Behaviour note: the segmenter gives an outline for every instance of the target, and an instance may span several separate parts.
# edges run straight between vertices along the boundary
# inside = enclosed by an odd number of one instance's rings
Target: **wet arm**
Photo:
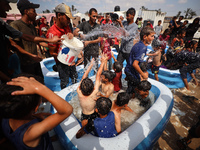
[[[54,128],[65,119],[70,116],[73,110],[72,106],[66,101],[62,98],[56,94],[44,85],[35,80],[34,78],[18,77],[19,78],[12,79],[12,81],[6,84],[20,86],[24,89],[21,91],[16,91],[11,94],[14,95],[20,95],[33,94],[37,94],[43,97],[49,101],[54,107],[57,111],[55,114],[51,115],[42,121],[31,125],[25,133],[23,139],[23,141],[26,145],[31,146],[37,146],[38,142],[43,134],[53,129]]]
[[[93,57],[89,67],[87,69],[82,77],[82,80],[81,81],[87,77],[88,77],[88,75],[93,66],[94,62],[94,58]]]
[[[141,69],[139,65],[139,61],[138,60],[134,60],[133,65],[133,66],[138,73],[145,79],[149,78],[148,77]]]
[[[38,56],[28,52],[14,42],[13,40],[9,39],[12,46],[16,48],[21,54],[24,54],[30,57],[34,60],[38,62],[42,60],[42,58]]]
[[[31,35],[23,34],[21,38],[27,41],[36,42],[34,43],[44,42],[53,43],[57,43],[60,39],[61,41],[61,39],[57,37],[56,39],[58,39],[57,42],[53,40],[56,38],[52,39],[49,39],[36,36]]]

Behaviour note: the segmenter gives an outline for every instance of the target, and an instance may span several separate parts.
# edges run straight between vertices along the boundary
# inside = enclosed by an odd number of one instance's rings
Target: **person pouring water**
[[[63,3],[61,3],[55,7],[56,19],[56,21],[54,25],[48,30],[47,34],[47,38],[52,38],[56,36],[60,37],[65,34],[67,35],[69,39],[72,39],[73,37],[72,31],[70,27],[70,19],[73,19],[72,13],[71,12],[70,7]],[[69,81],[69,76],[72,80],[72,83],[76,83],[76,82],[78,75],[76,71],[75,63],[73,63],[70,65],[64,64],[60,62],[57,58],[60,46],[60,44],[56,44],[50,43],[48,45],[50,54],[53,56],[56,62],[57,69],[61,81],[60,82],[61,89],[65,88],[67,85]]]

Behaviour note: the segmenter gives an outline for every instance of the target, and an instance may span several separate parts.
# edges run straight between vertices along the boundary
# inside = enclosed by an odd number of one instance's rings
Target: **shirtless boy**
[[[100,78],[104,65],[107,61],[107,56],[106,58],[103,54],[101,60],[101,65],[96,75],[96,80],[95,85],[94,85],[92,80],[88,78],[88,75],[90,71],[91,70],[94,63],[94,59],[93,58],[90,65],[84,74],[82,78],[80,86],[77,89],[78,96],[82,110],[82,114],[81,119],[82,126],[84,126],[89,122],[87,121],[91,121],[97,117],[98,117],[98,115],[94,110],[94,108],[96,104],[97,94],[99,89],[100,83]]]
[[[126,110],[130,112],[134,112],[129,106],[128,108],[128,103],[130,99],[130,95],[128,93],[124,92],[120,93],[119,93],[116,100],[114,101],[113,102],[112,106],[111,111],[114,112],[115,116],[115,127],[117,132],[120,133],[121,131],[121,111],[125,109]]]
[[[101,77],[101,83],[100,88],[101,86],[101,92],[99,92],[99,94],[102,98],[103,97],[109,98],[112,94],[114,91],[114,85],[112,84],[112,80],[115,76],[115,73],[111,71],[107,70],[106,70],[102,72]]]
[[[146,55],[150,56],[154,56],[153,59],[152,65],[151,68],[152,73],[154,73],[155,78],[158,82],[159,81],[158,74],[161,63],[161,50],[162,52],[160,45],[161,47],[161,43],[156,39],[154,39],[152,43],[152,48],[154,49],[155,53],[149,54]]]

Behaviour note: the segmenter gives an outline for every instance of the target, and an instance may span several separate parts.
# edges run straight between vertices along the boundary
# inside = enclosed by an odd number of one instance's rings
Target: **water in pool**
[[[126,129],[138,119],[149,107],[144,107],[140,106],[140,101],[136,98],[130,100],[128,106],[135,112],[133,113],[129,112],[125,110],[122,110],[121,118],[121,122],[122,130],[123,131]],[[80,105],[77,93],[76,95],[75,93],[77,92],[73,92],[70,94],[75,94],[71,96],[73,97],[69,103],[73,106],[73,113],[79,121],[80,121],[82,110],[80,106]],[[113,93],[111,97],[110,95],[110,99],[113,101],[116,100],[117,96],[119,92],[124,92],[124,90],[121,90],[117,93]],[[150,105],[154,104],[155,98],[154,94],[150,91],[150,97],[151,101]]]

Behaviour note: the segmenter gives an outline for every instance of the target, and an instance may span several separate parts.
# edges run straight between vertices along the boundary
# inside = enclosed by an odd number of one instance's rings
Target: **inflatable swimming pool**
[[[183,82],[181,77],[180,74],[179,70],[171,70],[163,68],[161,68],[160,66],[158,75],[159,81],[160,82],[164,84],[169,88],[181,88],[185,87],[184,82]],[[148,70],[149,76],[149,78],[155,79],[154,76],[154,74],[150,71],[152,70]],[[189,74],[188,74],[187,75],[187,79],[189,83],[192,78]]]
[[[154,80],[149,79],[152,85],[151,91],[155,94],[156,100],[154,104],[135,122],[128,128],[116,137],[110,138],[101,138],[94,136],[90,134],[85,135],[79,139],[76,139],[76,135],[77,131],[81,128],[80,123],[76,117],[72,114],[59,125],[55,128],[55,132],[56,132],[61,142],[65,149],[70,150],[77,150],[75,149],[84,150],[110,150],[114,149],[119,150],[125,150],[140,149],[142,150],[147,149],[151,149],[152,147],[161,135],[170,117],[173,106],[173,96],[170,90],[163,84]],[[75,85],[69,86],[58,93],[58,95],[65,99],[68,103],[72,98],[72,97],[76,95],[76,88],[80,85],[77,82]],[[51,113],[55,113],[56,111],[52,106]],[[94,81],[95,77],[94,76],[90,78]]]
[[[44,77],[44,81],[45,85],[53,91],[59,91],[61,90],[60,85],[60,81],[59,76],[57,71],[56,73],[53,69],[53,66],[56,64],[53,57],[50,58],[44,59],[40,62],[40,63],[42,71]],[[76,67],[76,71],[78,72],[78,77],[77,82],[79,82],[80,81],[82,77],[84,72],[83,65],[81,65]],[[94,75],[93,71],[91,71],[89,75],[89,77]],[[72,84],[70,77],[69,80],[68,86]]]

